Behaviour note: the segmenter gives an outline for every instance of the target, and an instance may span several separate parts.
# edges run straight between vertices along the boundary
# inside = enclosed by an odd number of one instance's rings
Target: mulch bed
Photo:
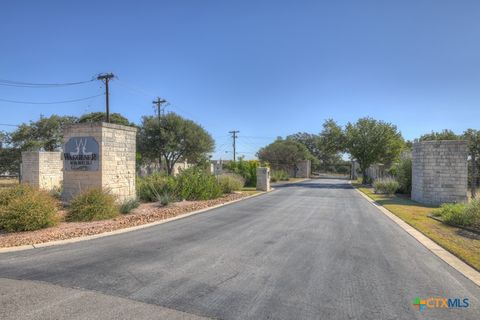
[[[0,232],[0,247],[7,247],[37,244],[52,241],[69,239],[84,236],[93,235],[116,230],[150,223],[170,218],[187,213],[221,204],[249,196],[245,193],[233,193],[217,199],[202,201],[186,201],[173,203],[165,207],[161,207],[156,203],[143,203],[129,214],[119,216],[113,219],[100,221],[86,222],[62,222],[57,226],[39,230],[12,233]]]

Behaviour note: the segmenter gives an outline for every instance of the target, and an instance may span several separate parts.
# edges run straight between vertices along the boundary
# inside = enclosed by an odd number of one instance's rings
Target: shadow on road
[[[322,180],[317,178],[313,184],[311,179],[309,182],[307,182],[287,183],[283,184],[277,184],[273,185],[274,188],[279,189],[284,188],[299,187],[313,189],[350,189],[354,188],[349,184],[345,183],[331,183],[327,182],[325,183],[319,182]]]

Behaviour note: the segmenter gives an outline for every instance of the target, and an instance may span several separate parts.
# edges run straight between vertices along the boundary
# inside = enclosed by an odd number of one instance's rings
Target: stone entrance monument
[[[468,175],[467,158],[468,154],[467,149],[467,141],[441,140],[436,141],[424,141],[414,143],[412,154],[412,199],[418,202],[426,204],[437,205],[444,203],[463,202],[467,201],[467,183]]]
[[[63,153],[64,167],[64,176],[63,181],[64,185],[62,197],[67,202],[77,195],[91,188],[102,188],[115,196],[120,203],[136,197],[135,181],[136,169],[135,165],[136,147],[136,128],[132,127],[101,122],[89,123],[74,124],[64,128],[64,149]]]

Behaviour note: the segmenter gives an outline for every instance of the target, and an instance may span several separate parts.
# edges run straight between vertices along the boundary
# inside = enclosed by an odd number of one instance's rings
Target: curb
[[[375,207],[392,220],[412,237],[434,254],[450,266],[467,278],[480,287],[480,273],[473,268],[439,245],[419,231],[401,219],[384,207],[382,206],[355,187],[353,187],[357,192]]]
[[[181,219],[225,206],[256,197],[275,191],[272,187],[270,191],[264,191],[238,199],[224,203],[190,212],[170,218],[136,226],[124,228],[97,234],[61,240],[57,240],[35,244],[0,248],[0,254],[5,253],[21,251],[39,248],[61,245],[95,239],[125,233],[142,229],[162,224]]]

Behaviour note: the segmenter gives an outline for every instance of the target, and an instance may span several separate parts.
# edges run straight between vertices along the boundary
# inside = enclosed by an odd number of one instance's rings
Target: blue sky
[[[369,116],[396,124],[406,139],[412,139],[424,133],[445,128],[460,132],[470,127],[479,129],[480,105],[480,1],[405,0],[401,1],[217,1],[202,0],[140,1],[12,1],[2,1],[0,9],[0,79],[44,83],[88,80],[100,72],[114,72],[119,78],[111,82],[111,109],[138,123],[142,115],[154,113],[151,102],[157,95],[167,99],[172,104],[167,108],[199,123],[212,134],[218,144],[214,158],[231,158],[231,141],[227,131],[239,129],[238,150],[249,158],[261,147],[275,138],[300,131],[318,133],[325,118],[333,118],[343,125],[360,117]],[[85,112],[102,111],[104,107],[103,96],[88,101],[56,105],[28,105],[0,102],[1,124],[16,124],[38,119],[39,115],[62,114],[80,115]],[[90,96],[104,92],[101,83],[96,82],[65,88],[21,88],[0,86],[0,99],[42,102],[68,100]],[[10,130],[14,127],[0,126],[0,130]]]

